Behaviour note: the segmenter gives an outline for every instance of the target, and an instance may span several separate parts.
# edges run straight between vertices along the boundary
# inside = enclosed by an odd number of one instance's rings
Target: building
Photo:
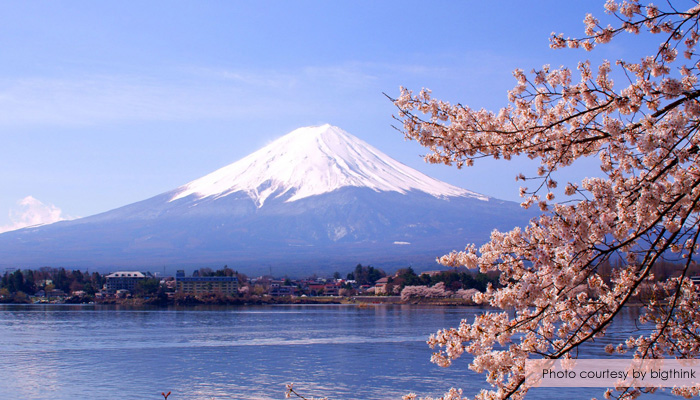
[[[374,287],[375,289],[374,293],[378,295],[381,294],[387,294],[387,292],[386,288],[388,284],[388,277],[384,277],[378,280],[377,280]]]
[[[316,281],[317,282],[311,282],[307,284],[307,287],[311,295],[319,295],[323,294],[325,287],[325,283]]]
[[[323,291],[324,295],[329,296],[339,296],[340,290],[342,286],[339,282],[333,282],[331,283],[327,283],[324,285],[324,289]]]
[[[278,283],[271,283],[269,287],[269,294],[274,297],[291,296],[296,295],[297,287],[289,285],[285,285]]]
[[[59,298],[63,298],[67,297],[66,293],[62,290],[58,289],[53,289],[48,291],[42,290],[37,291],[34,295],[34,297]]]
[[[145,273],[137,271],[117,271],[106,276],[106,288],[107,292],[113,294],[120,290],[128,290],[129,292],[133,292],[138,282],[151,278],[150,273]]]
[[[218,293],[225,294],[236,294],[238,291],[238,278],[234,276],[206,276],[186,277],[183,269],[176,272],[176,292],[195,295],[202,294]]]

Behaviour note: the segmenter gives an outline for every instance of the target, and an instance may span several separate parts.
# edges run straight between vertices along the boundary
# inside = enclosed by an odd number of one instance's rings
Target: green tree
[[[30,303],[30,299],[28,295],[24,292],[22,291],[18,291],[14,294],[13,298],[13,302],[18,303]]]
[[[56,288],[61,290],[67,293],[70,292],[70,286],[71,280],[66,272],[65,268],[60,268],[55,270],[52,278],[54,284]]]
[[[386,276],[385,272],[379,269],[376,269],[371,266],[364,266],[361,264],[357,264],[354,271],[348,274],[348,279],[355,280],[358,285],[374,285],[376,281]]]
[[[33,294],[37,291],[37,287],[35,282],[34,271],[30,270],[25,270],[24,274],[25,282],[25,292]]]
[[[160,284],[160,280],[156,278],[150,278],[144,279],[139,281],[135,286],[134,291],[134,295],[139,296],[152,296],[158,293],[161,286]]]

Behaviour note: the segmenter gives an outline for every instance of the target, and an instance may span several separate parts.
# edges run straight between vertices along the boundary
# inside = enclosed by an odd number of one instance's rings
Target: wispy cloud
[[[0,226],[0,233],[20,229],[25,227],[48,224],[63,220],[72,219],[71,217],[64,215],[61,209],[52,204],[45,204],[32,196],[28,196],[17,201],[17,206],[9,211],[9,217],[12,223],[10,225]]]
[[[112,121],[173,120],[216,116],[226,112],[223,101],[225,97],[233,97],[236,93],[227,93],[223,88],[211,89],[184,84],[170,84],[146,78],[118,76],[98,76],[89,78],[29,78],[2,82],[0,93],[0,125],[88,125]]]
[[[21,77],[14,79],[0,79],[0,126],[78,126],[117,122],[202,120],[207,119],[233,119],[241,117],[268,117],[272,115],[301,115],[328,108],[350,112],[366,110],[368,101],[386,101],[376,93],[396,91],[399,84],[428,81],[433,83],[447,76],[476,76],[480,74],[464,74],[475,66],[465,68],[458,60],[443,60],[443,63],[426,65],[407,63],[357,62],[323,65],[311,65],[274,69],[199,67],[178,68],[163,72],[159,75],[99,75],[64,77]],[[480,67],[488,57],[480,55]],[[498,65],[497,60],[491,60],[488,65]],[[358,104],[363,105],[360,110],[355,109]]]
[[[303,67],[282,69],[234,69],[212,68],[191,68],[186,71],[201,78],[232,82],[251,87],[275,89],[297,89],[301,86],[315,82],[322,82],[326,87],[330,84],[346,84],[353,87],[371,84],[377,80],[373,70],[380,64],[372,63],[347,62],[349,63],[326,65],[308,65]]]
[[[325,82],[309,84],[309,78],[292,74],[269,76],[229,72],[228,76],[203,78],[190,76],[180,77],[172,82],[166,80],[124,76],[81,78],[30,78],[11,81],[0,81],[0,126],[79,126],[118,122],[151,121],[174,121],[231,118],[269,115],[273,112],[285,112],[292,115],[309,110],[298,102],[298,93],[310,94],[322,90]]]

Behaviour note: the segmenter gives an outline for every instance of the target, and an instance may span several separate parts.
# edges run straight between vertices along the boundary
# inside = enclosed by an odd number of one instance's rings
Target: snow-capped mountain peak
[[[173,190],[93,216],[0,234],[0,267],[39,267],[45,265],[72,265],[77,267],[122,268],[208,266],[227,264],[256,277],[273,265],[278,273],[303,275],[331,273],[350,262],[364,261],[386,268],[403,267],[409,262],[415,266],[434,266],[435,257],[470,242],[483,243],[494,229],[505,231],[524,224],[537,214],[523,209],[517,204],[483,196],[431,178],[392,159],[371,146],[336,127],[325,125],[296,130],[237,162]]]
[[[347,186],[366,187],[378,191],[393,191],[403,193],[410,191],[421,191],[436,197],[470,197],[486,201],[488,197],[442,182],[400,163],[363,141],[337,127],[326,124],[321,126],[299,128],[240,160],[176,189],[172,201],[193,195],[198,198],[219,197],[242,191],[252,198],[260,208],[267,199],[285,195],[287,203],[312,196],[330,192]]]

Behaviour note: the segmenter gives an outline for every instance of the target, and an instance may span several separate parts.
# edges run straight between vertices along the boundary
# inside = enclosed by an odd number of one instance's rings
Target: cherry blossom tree
[[[638,40],[659,42],[658,50],[638,60],[607,62],[592,67],[590,60],[579,62],[577,69],[543,67],[528,74],[521,70],[513,71],[517,84],[508,94],[509,105],[496,112],[476,109],[435,99],[427,89],[416,93],[404,88],[394,101],[405,135],[431,150],[426,161],[462,167],[484,157],[508,160],[519,155],[540,161],[535,177],[517,176],[529,185],[520,189],[524,207],[538,207],[544,212],[527,226],[503,233],[494,231],[489,241],[478,249],[472,245],[439,258],[442,265],[477,267],[483,272],[499,271],[501,287],[475,296],[476,301],[505,310],[485,313],[455,328],[438,331],[428,342],[436,350],[431,361],[445,367],[466,352],[474,356],[469,368],[484,373],[492,388],[476,394],[476,399],[521,399],[527,394],[523,369],[527,358],[574,359],[581,345],[603,336],[624,307],[639,295],[640,288],[652,288],[638,322],[648,329],[605,350],[639,358],[694,358],[700,351],[700,298],[697,287],[689,280],[698,253],[700,186],[699,152],[700,102],[699,6],[696,0],[659,7],[634,0],[606,1],[605,11],[616,24],[604,26],[592,15],[585,16],[585,37],[572,39],[556,33],[550,37],[551,48],[582,48],[588,51],[624,35],[638,35]],[[557,173],[583,157],[598,157],[602,177],[564,183],[564,190],[558,189]],[[667,259],[682,264],[680,275],[661,281],[654,279],[652,266]],[[653,389],[631,388],[605,392],[606,397],[633,398]],[[608,280],[601,277],[600,269],[612,261],[621,264]],[[685,396],[698,395],[698,387],[673,388],[673,393]],[[444,399],[462,399],[462,392],[451,388]]]
[[[431,287],[423,285],[409,286],[405,286],[400,295],[402,301],[408,301],[415,298],[445,298],[451,296],[453,292],[445,290],[445,286],[444,282],[439,282]]]

